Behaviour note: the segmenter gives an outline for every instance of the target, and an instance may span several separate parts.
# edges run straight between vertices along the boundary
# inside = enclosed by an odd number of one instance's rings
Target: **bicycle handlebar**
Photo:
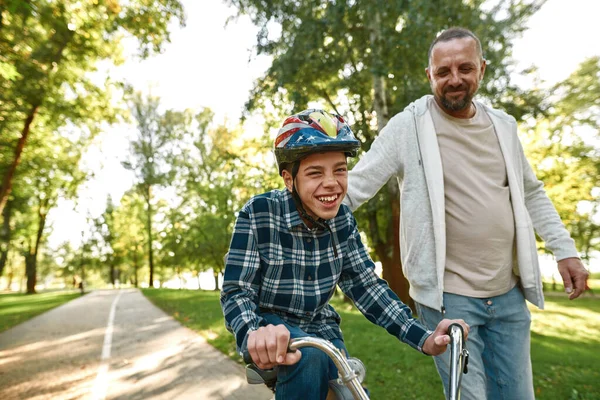
[[[304,347],[313,347],[322,351],[332,359],[338,370],[338,375],[341,380],[351,392],[355,400],[367,400],[369,399],[359,380],[358,376],[347,362],[346,357],[341,351],[330,342],[321,338],[311,337],[304,337],[300,338],[291,339],[288,348],[289,353]],[[253,364],[252,358],[246,349],[242,355],[246,364]]]
[[[368,397],[359,380],[358,376],[350,366],[344,354],[330,342],[326,340],[314,337],[304,337],[300,338],[291,339],[287,349],[289,353],[304,347],[313,347],[322,351],[332,359],[337,368],[340,379],[348,388],[351,392],[355,400],[368,400]],[[448,331],[450,338],[450,352],[449,400],[460,400],[460,389],[462,373],[468,373],[468,352],[464,346],[464,332],[461,325],[454,323],[449,326]],[[256,367],[247,348],[242,354],[243,359],[246,364]]]
[[[454,323],[449,326],[448,331],[450,338],[450,360],[449,383],[449,400],[460,400],[460,390],[462,377],[462,373],[468,373],[468,352],[464,346],[464,332],[463,328],[460,324]]]

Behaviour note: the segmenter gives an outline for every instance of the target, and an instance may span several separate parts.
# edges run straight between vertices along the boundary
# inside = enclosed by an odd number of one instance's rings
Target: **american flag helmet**
[[[336,151],[344,152],[349,157],[356,156],[361,143],[356,139],[349,126],[340,115],[317,109],[308,109],[286,118],[275,139],[274,150],[280,175],[285,165],[300,160],[313,153]]]

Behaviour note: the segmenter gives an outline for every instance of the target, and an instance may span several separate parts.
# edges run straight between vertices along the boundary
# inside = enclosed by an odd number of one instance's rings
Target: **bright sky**
[[[114,71],[115,78],[125,78],[139,90],[146,91],[151,87],[152,93],[160,97],[165,108],[177,109],[209,107],[216,113],[217,121],[238,121],[254,81],[268,68],[270,61],[267,57],[256,57],[252,51],[257,30],[245,16],[225,25],[227,18],[235,14],[235,10],[229,8],[219,0],[183,0],[187,15],[187,26],[182,29],[176,28],[165,53],[143,62],[129,62]],[[600,25],[597,20],[600,13],[600,0],[549,0],[529,22],[529,30],[514,44],[514,57],[522,66],[537,65],[543,79],[551,83],[564,79],[587,57],[600,54]],[[66,240],[78,243],[82,230],[86,229],[85,215],[97,216],[103,211],[108,192],[117,200],[131,186],[131,176],[120,165],[128,149],[127,134],[132,128],[108,128],[85,158],[89,167],[96,171],[96,177],[81,191],[80,204],[75,208],[74,202],[64,201],[48,217],[54,229],[48,243],[53,247]]]

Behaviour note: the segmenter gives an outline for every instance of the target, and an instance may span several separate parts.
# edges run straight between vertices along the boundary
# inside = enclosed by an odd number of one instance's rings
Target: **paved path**
[[[97,291],[70,302],[0,334],[0,400],[19,399],[62,399],[126,400],[145,399],[221,399],[268,400],[273,396],[264,386],[246,384],[243,368],[206,343],[202,337],[181,325],[152,304],[136,289],[117,291]],[[113,325],[108,324],[112,313]]]

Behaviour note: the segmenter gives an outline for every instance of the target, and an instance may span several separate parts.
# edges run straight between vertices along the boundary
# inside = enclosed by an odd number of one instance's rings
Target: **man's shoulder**
[[[505,121],[511,123],[516,123],[516,119],[514,117],[503,110],[495,108],[492,107],[486,104],[479,101],[476,101],[477,105],[483,107],[487,113],[489,115]]]
[[[425,95],[420,98],[414,101],[407,105],[404,109],[393,116],[389,121],[388,125],[396,125],[400,127],[405,127],[412,126],[412,122],[415,117],[423,115],[424,113],[428,111],[429,102],[428,100],[433,97],[430,95]]]

